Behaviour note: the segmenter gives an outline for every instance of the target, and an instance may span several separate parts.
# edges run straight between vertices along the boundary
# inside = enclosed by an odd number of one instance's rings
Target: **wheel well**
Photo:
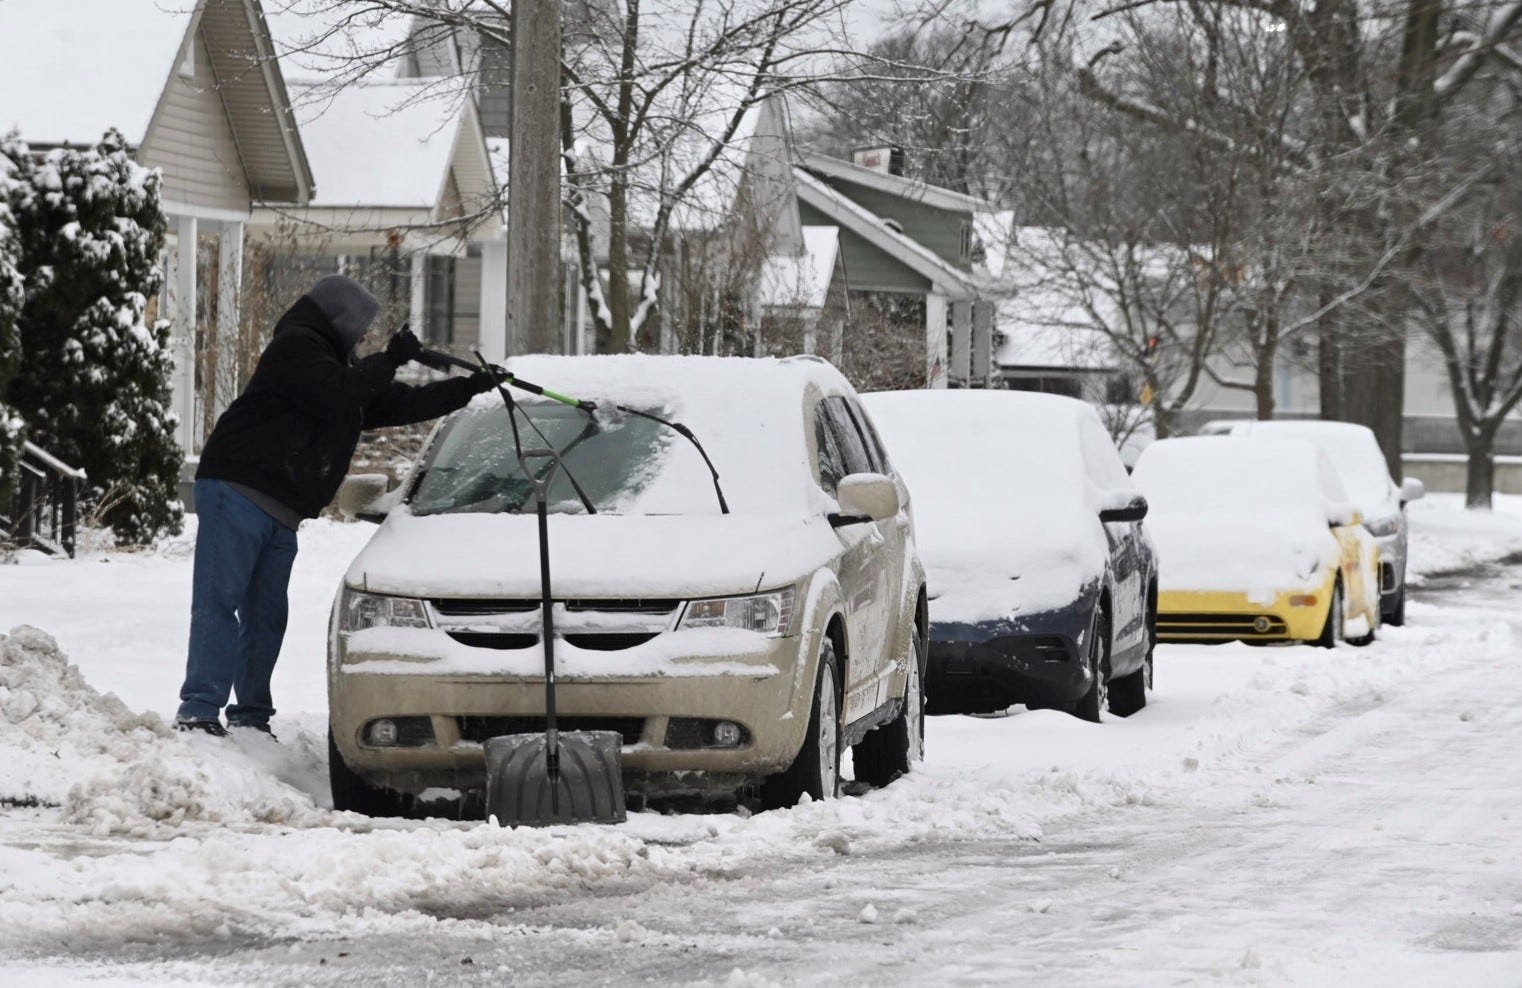
[[[849,660],[846,644],[846,639],[843,621],[840,615],[836,614],[831,617],[825,632],[825,637],[831,642],[837,661],[837,691],[843,696],[844,685],[847,681],[847,668]]]

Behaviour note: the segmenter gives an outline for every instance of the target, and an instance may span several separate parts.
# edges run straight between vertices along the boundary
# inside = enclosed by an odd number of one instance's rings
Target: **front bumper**
[[[559,673],[556,680],[557,716],[561,730],[610,729],[623,733],[622,759],[627,787],[634,791],[730,789],[785,769],[799,750],[809,717],[813,690],[798,688],[803,636],[772,639],[767,649],[738,655],[688,655],[671,664],[669,674],[593,675]],[[494,735],[542,730],[545,701],[543,675],[430,673],[428,661],[414,663],[418,669],[398,671],[397,654],[351,651],[341,635],[334,643],[336,661],[329,663],[330,720],[335,742],[347,766],[371,784],[414,794],[430,788],[475,789],[484,785],[484,738]],[[367,725],[379,718],[426,718],[432,737],[422,745],[381,747],[368,742]],[[707,745],[702,725],[728,720],[744,728],[741,742],[731,748]],[[621,654],[637,665],[636,649]],[[491,657],[491,649],[467,649]],[[542,656],[537,646],[523,651]]]
[[[1159,593],[1157,627],[1159,640],[1164,642],[1261,641],[1314,641],[1321,636],[1331,604],[1332,578],[1318,589],[1278,593],[1266,604],[1242,592],[1169,590]],[[1291,603],[1292,598],[1313,598],[1315,603]]]
[[[1013,621],[966,623],[932,622],[928,670],[925,684],[927,713],[938,714],[994,712],[1022,702],[1032,706],[1068,708],[1093,686],[1086,658],[1094,603],[1085,600],[1067,608],[1025,616]]]

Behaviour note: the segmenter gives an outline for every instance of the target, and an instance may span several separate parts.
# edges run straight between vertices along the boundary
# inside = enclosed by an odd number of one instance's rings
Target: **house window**
[[[961,226],[960,251],[960,257],[961,261],[966,262],[971,259],[973,244],[973,227],[972,223],[968,221],[964,221]]]
[[[454,342],[455,290],[455,258],[430,256],[425,259],[426,298],[425,317],[426,334],[424,338],[431,343],[449,345]]]

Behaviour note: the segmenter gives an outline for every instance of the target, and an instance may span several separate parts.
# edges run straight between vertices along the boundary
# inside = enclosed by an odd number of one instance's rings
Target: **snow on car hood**
[[[984,537],[963,541],[952,538],[928,518],[919,524],[921,557],[926,570],[933,621],[971,623],[1012,618],[1061,608],[1078,600],[1084,587],[1101,579],[1104,571],[1104,549],[1095,543],[1101,539],[1072,538],[1074,527],[1035,530],[1022,526],[982,533]],[[1092,528],[1100,530],[1096,518]]]
[[[1344,493],[1317,461],[1326,458],[1310,442],[1296,439],[1220,437],[1171,438],[1154,444],[1141,455],[1132,477],[1149,500],[1148,525],[1160,560],[1159,589],[1244,592],[1256,603],[1269,603],[1277,593],[1319,586],[1328,566],[1336,567],[1341,549],[1328,527],[1329,513],[1340,504],[1346,506]]]
[[[840,540],[823,517],[805,520],[783,516],[729,515],[661,516],[551,514],[548,525],[553,592],[558,597],[632,598],[738,594],[788,585],[827,562],[840,551]],[[540,591],[536,516],[532,515],[462,513],[418,517],[403,506],[393,512],[349,568],[345,579],[352,586],[377,592],[411,596],[537,597]]]
[[[1336,567],[1340,553],[1336,539],[1325,526],[1308,526],[1282,517],[1250,518],[1229,514],[1177,513],[1153,508],[1146,520],[1160,560],[1159,587],[1160,591],[1225,591],[1243,593],[1256,603],[1270,604],[1279,592],[1319,587],[1329,567]]]

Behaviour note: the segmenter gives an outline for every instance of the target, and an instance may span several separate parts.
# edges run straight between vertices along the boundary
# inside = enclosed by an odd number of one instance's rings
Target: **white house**
[[[109,127],[122,131],[140,164],[161,169],[170,234],[166,255],[167,289],[159,311],[170,316],[176,369],[172,393],[182,447],[193,452],[201,434],[203,414],[197,403],[196,370],[198,345],[196,244],[199,237],[215,236],[219,267],[218,324],[235,328],[245,227],[257,203],[306,204],[313,194],[313,179],[258,0],[3,0],[0,4],[0,131],[16,130],[34,149],[94,145]]]

